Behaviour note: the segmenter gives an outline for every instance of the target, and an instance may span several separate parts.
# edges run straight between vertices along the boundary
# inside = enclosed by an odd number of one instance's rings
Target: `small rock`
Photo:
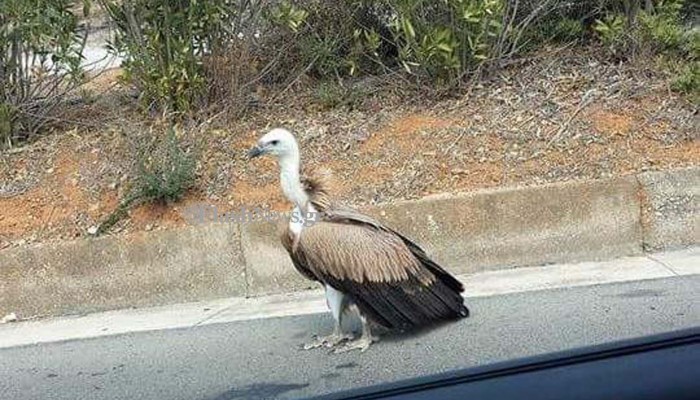
[[[49,174],[52,174],[54,172],[54,168],[50,168],[45,171]]]
[[[145,226],[145,230],[147,231],[151,231],[154,227],[154,225],[152,224],[148,224]]]
[[[7,315],[0,320],[0,324],[1,324],[19,321],[18,320],[18,318],[16,314],[15,313],[11,313]]]
[[[96,235],[98,230],[98,227],[96,226],[92,226],[88,228],[87,233],[91,235]]]

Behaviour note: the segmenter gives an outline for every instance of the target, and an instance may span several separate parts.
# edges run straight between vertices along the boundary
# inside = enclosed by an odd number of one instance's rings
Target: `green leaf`
[[[91,9],[91,0],[83,0],[83,15],[84,17],[88,17],[90,13]]]
[[[403,21],[403,26],[404,30],[410,38],[415,38],[416,34],[413,26],[409,20],[404,18]]]
[[[453,47],[446,43],[439,43],[437,46],[437,48],[442,50],[446,52],[451,52],[453,51]]]

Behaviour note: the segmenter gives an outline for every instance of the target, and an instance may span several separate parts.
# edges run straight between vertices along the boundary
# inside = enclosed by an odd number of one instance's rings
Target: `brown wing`
[[[398,232],[385,226],[369,216],[362,214],[351,208],[347,207],[338,207],[336,206],[325,211],[325,219],[329,221],[351,224],[360,224],[391,233],[399,237],[421,263],[451,288],[461,293],[464,289],[462,283],[456,279],[438,264],[432,260],[422,248],[410,239]]]
[[[469,315],[461,296],[462,286],[459,282],[426,256],[420,248],[397,233],[380,225],[369,217],[349,209],[327,209],[322,221],[305,228],[302,232],[296,253],[289,251],[295,265],[322,281],[349,295],[362,312],[378,323],[389,328],[401,328],[421,325],[436,320],[463,317]]]

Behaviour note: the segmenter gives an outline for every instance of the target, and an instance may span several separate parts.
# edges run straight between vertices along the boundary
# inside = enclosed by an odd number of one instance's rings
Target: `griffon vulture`
[[[371,333],[370,322],[391,329],[405,330],[439,321],[466,317],[470,314],[461,297],[463,285],[434,261],[417,245],[403,235],[352,209],[335,204],[330,199],[322,179],[303,180],[300,176],[300,151],[294,136],[286,129],[273,129],[262,137],[248,153],[249,158],[270,154],[279,161],[282,192],[294,206],[292,217],[281,236],[281,240],[297,270],[307,278],[319,282],[325,287],[327,303],[335,320],[335,328],[331,336],[319,337],[303,347],[307,349],[323,346],[334,347],[335,353],[355,349],[365,351],[377,338]],[[341,322],[343,316],[350,307],[358,311],[362,324],[362,336],[356,340],[342,331]]]

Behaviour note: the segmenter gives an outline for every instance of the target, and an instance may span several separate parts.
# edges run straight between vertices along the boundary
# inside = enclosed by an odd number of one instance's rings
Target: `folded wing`
[[[405,328],[424,325],[432,321],[465,317],[470,313],[463,303],[461,283],[428,257],[420,247],[396,232],[384,227],[369,217],[350,209],[325,209],[322,220],[303,229],[296,251],[292,250],[290,236],[282,239],[297,269],[308,277],[326,283],[347,294],[363,313],[376,322],[388,328]]]

